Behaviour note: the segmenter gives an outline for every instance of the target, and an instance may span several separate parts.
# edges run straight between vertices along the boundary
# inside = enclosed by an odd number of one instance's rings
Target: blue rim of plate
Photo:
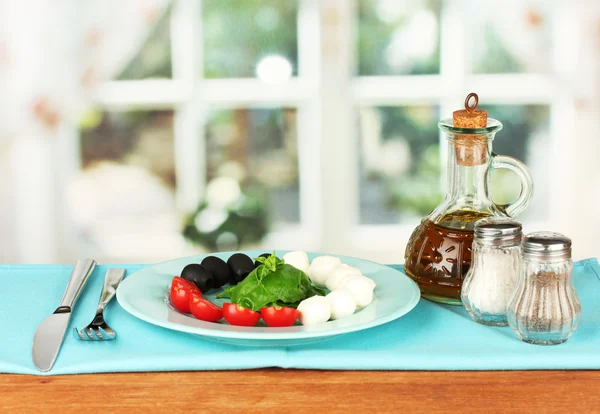
[[[117,291],[117,300],[123,309],[140,320],[169,329],[213,338],[273,341],[329,337],[358,331],[375,327],[392,321],[410,312],[416,306],[420,299],[420,291],[416,283],[402,272],[385,265],[370,261],[349,256],[312,252],[306,252],[311,259],[317,256],[328,255],[338,257],[345,263],[352,265],[356,261],[381,268],[385,272],[399,277],[408,298],[393,311],[379,317],[362,322],[348,325],[348,318],[361,319],[360,314],[376,307],[380,299],[377,294],[377,287],[373,302],[349,317],[310,326],[296,325],[285,328],[261,327],[248,327],[232,326],[225,323],[214,323],[201,321],[171,308],[164,302],[164,290],[174,275],[172,273],[162,274],[156,272],[157,268],[176,264],[181,268],[181,263],[198,263],[202,258],[212,255],[220,257],[228,257],[235,253],[244,253],[253,258],[266,251],[243,251],[223,252],[189,256],[170,260],[148,266],[129,275],[122,281]],[[163,318],[152,317],[131,303],[125,293],[131,283],[140,283],[142,277],[150,282],[160,280],[160,285],[156,287],[157,299],[155,305],[164,307],[174,321]],[[277,250],[278,256],[285,254],[290,250]],[[344,326],[334,327],[345,321]],[[159,286],[163,288],[158,293]]]

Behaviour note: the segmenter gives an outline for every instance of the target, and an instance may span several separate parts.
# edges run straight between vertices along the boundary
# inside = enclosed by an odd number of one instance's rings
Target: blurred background
[[[83,1],[1,0],[0,7],[0,260],[4,263],[70,263],[84,255],[112,263],[149,263],[201,252],[249,248],[310,250],[346,254],[388,263],[403,262],[404,246],[416,224],[440,202],[444,194],[446,141],[437,128],[438,121],[452,116],[469,92],[478,92],[481,107],[505,125],[494,141],[494,152],[522,159],[532,171],[537,191],[529,208],[521,217],[526,231],[555,229],[573,238],[576,259],[598,255],[600,167],[600,3],[594,0],[481,1],[471,0],[187,0]],[[519,194],[519,184],[512,172],[496,171],[491,178],[494,201],[507,203]]]

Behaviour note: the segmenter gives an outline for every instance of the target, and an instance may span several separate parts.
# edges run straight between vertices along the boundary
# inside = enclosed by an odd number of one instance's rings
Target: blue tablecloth
[[[413,311],[396,321],[371,329],[301,346],[266,348],[239,346],[216,342],[193,335],[171,331],[140,321],[121,309],[115,299],[106,310],[110,325],[119,333],[118,340],[92,343],[78,341],[68,332],[55,366],[50,373],[44,374],[36,370],[31,359],[31,345],[36,326],[54,310],[61,298],[71,271],[71,266],[43,265],[0,265],[0,372],[45,375],[108,372],[201,370],[223,370],[273,367],[309,369],[363,370],[491,370],[538,369],[600,369],[600,268],[595,258],[575,263],[574,281],[583,309],[580,328],[566,344],[546,347],[531,345],[518,341],[509,327],[488,327],[472,322],[461,307],[440,305],[422,299]],[[78,303],[71,320],[71,326],[85,326],[93,316],[106,268],[119,266],[97,266]],[[144,267],[127,265],[127,275]]]

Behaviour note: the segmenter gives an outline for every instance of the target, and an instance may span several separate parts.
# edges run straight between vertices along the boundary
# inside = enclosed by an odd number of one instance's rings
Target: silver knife
[[[44,320],[38,327],[34,336],[32,348],[32,357],[34,364],[38,370],[45,372],[51,369],[55,362],[62,344],[66,330],[68,326],[74,304],[89,278],[96,265],[95,261],[91,259],[84,259],[77,262],[72,272],[63,297],[58,307],[53,314]]]

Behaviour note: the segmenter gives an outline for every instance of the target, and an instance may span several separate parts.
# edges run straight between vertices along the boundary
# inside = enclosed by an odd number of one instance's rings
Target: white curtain
[[[61,188],[56,185],[64,157],[65,140],[77,138],[70,132],[89,102],[98,83],[113,77],[123,68],[140,48],[154,24],[165,10],[169,0],[0,0],[0,262],[54,262],[56,257],[57,238],[61,236],[58,209],[62,208]]]

